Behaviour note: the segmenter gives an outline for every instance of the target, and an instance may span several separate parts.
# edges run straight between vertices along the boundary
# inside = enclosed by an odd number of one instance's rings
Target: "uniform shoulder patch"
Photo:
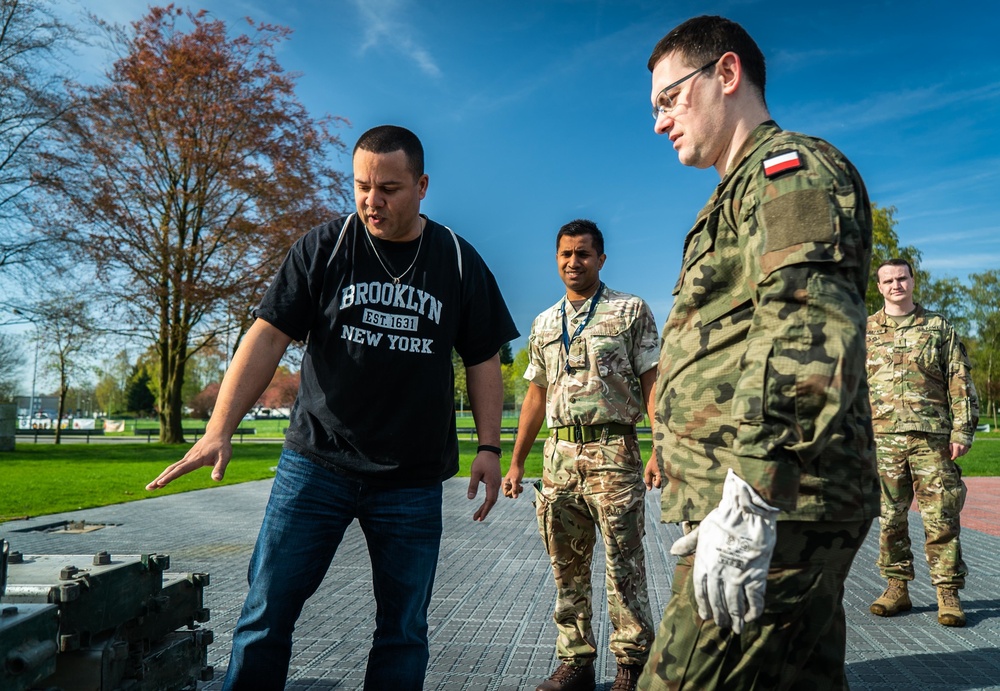
[[[763,167],[765,176],[770,178],[785,171],[801,168],[803,164],[799,155],[796,151],[779,152],[763,161]]]

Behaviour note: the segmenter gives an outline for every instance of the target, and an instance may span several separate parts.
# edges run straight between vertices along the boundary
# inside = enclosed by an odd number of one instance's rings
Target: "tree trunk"
[[[987,368],[987,383],[984,399],[987,402],[985,408],[987,412],[990,406],[993,410],[993,421],[994,427],[997,427],[997,418],[996,403],[994,399],[993,384],[993,367],[994,355],[996,344],[995,338],[989,350],[989,356]]]
[[[172,370],[167,378],[164,399],[161,404],[161,414],[167,422],[161,426],[161,431],[166,430],[170,432],[170,443],[184,443],[182,422],[183,418],[182,388],[184,379],[184,361],[178,362],[174,359]]]
[[[63,418],[65,409],[65,401],[68,390],[68,387],[65,383],[65,378],[64,378],[60,385],[58,410],[55,429],[54,440],[54,444],[61,444],[61,422]]]
[[[159,381],[160,425],[160,441],[164,443],[184,443],[182,422],[183,414],[182,390],[187,362],[187,335],[184,328],[175,315],[174,320],[163,329],[169,336],[159,344],[161,365]]]
[[[172,353],[166,358],[167,366],[165,371],[161,371],[160,382],[160,442],[165,443],[184,443],[182,420],[183,419],[182,388],[184,377],[184,363]]]

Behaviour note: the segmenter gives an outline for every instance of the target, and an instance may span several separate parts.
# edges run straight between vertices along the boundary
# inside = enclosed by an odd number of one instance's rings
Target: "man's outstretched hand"
[[[211,476],[213,480],[218,481],[222,480],[232,455],[232,448],[230,439],[206,435],[197,441],[187,452],[182,459],[170,465],[155,479],[147,485],[146,489],[152,491],[163,487],[175,479],[181,476],[200,468],[209,466],[214,467]]]

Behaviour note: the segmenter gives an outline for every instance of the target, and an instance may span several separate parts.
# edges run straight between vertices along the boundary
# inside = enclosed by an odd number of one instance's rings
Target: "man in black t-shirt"
[[[418,213],[428,185],[421,143],[411,131],[390,125],[366,131],[353,149],[356,213],[313,229],[295,243],[255,313],[257,318],[232,360],[205,435],[186,454],[146,487],[151,491],[196,468],[213,465],[212,479],[221,480],[232,454],[231,438],[240,420],[264,391],[291,340],[305,341],[300,388],[249,571],[250,589],[233,636],[233,649],[223,689],[283,689],[291,653],[292,631],[306,599],[318,588],[348,525],[357,518],[368,542],[377,607],[376,628],[366,671],[365,689],[421,689],[428,659],[427,614],[440,543],[442,482],[458,471],[451,351],[456,349],[466,365],[469,396],[481,445],[472,466],[468,497],[474,499],[480,482],[486,483],[486,498],[472,518],[483,521],[496,501],[500,483],[499,440],[502,394],[498,349],[518,335],[494,278],[477,252],[458,235]]]

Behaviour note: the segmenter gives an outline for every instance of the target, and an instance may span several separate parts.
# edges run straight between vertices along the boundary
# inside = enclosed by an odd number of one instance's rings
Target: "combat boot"
[[[574,666],[564,663],[559,666],[551,676],[536,687],[536,691],[593,691],[595,687],[595,671],[593,662],[590,661],[584,665]]]
[[[617,667],[617,675],[611,687],[610,691],[636,691],[637,684],[642,670],[642,665],[624,665],[619,663]]]
[[[957,589],[951,588],[937,587],[938,613],[938,622],[944,626],[955,627],[964,627],[966,623],[966,617],[959,598]]]
[[[906,581],[889,577],[888,586],[881,596],[870,606],[870,611],[877,616],[891,617],[900,612],[912,610],[912,604],[908,594],[908,586]]]

